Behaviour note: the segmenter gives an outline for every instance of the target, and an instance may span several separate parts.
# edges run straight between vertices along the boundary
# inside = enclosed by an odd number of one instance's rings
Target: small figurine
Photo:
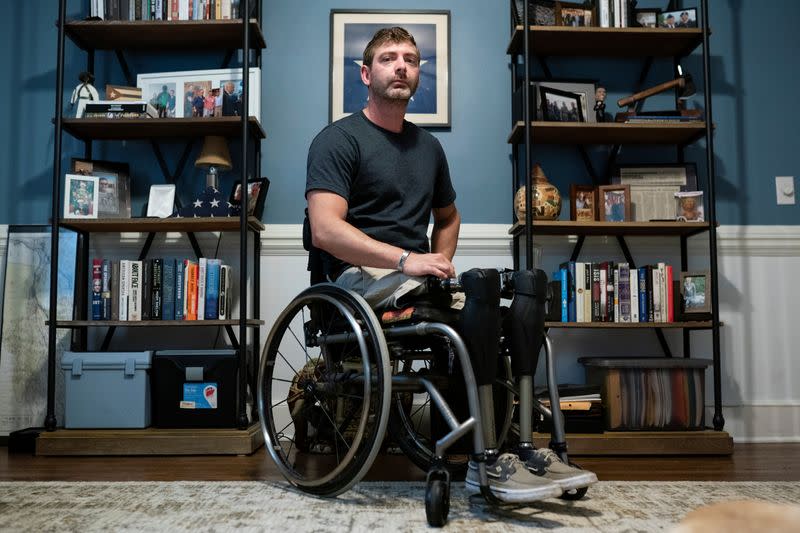
[[[594,107],[597,122],[605,122],[605,110],[606,106],[605,101],[607,94],[606,88],[600,86],[596,88],[595,97],[596,101]]]
[[[86,102],[99,100],[99,94],[93,85],[91,85],[95,78],[91,72],[84,71],[79,74],[79,80],[82,82],[73,91],[70,102],[73,107],[77,103],[78,105],[75,116],[78,118],[82,118]]]

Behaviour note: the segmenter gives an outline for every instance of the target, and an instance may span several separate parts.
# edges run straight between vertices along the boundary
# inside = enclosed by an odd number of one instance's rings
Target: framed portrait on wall
[[[418,10],[331,10],[330,85],[330,122],[334,121],[359,111],[366,106],[368,94],[367,88],[361,81],[361,70],[364,50],[376,31],[384,27],[401,26],[413,35],[420,53],[420,78],[419,85],[408,106],[405,118],[419,126],[450,127],[450,16],[450,11]]]

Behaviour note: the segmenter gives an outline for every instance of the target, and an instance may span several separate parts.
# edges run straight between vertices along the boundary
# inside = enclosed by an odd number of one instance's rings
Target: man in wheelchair
[[[419,85],[421,60],[414,38],[403,27],[378,30],[364,51],[361,78],[369,90],[366,108],[324,128],[313,141],[308,154],[306,194],[313,246],[320,250],[324,278],[361,295],[374,310],[399,309],[426,291],[428,277],[451,278],[457,276],[452,260],[456,250],[460,221],[445,153],[434,136],[404,119],[408,103]],[[500,454],[496,444],[492,385],[495,381],[500,333],[500,274],[493,269],[473,269],[459,276],[465,292],[453,296],[450,307],[459,310],[456,327],[468,349],[478,387],[490,489],[501,501],[527,502],[560,495],[563,491],[583,488],[597,481],[595,474],[566,465],[549,449],[538,450],[529,445],[513,453]],[[505,322],[514,372],[530,390],[543,336],[543,302],[546,279],[541,271],[521,271],[513,274],[514,299]],[[477,468],[471,460],[466,481],[468,490],[479,491]],[[430,244],[426,230],[432,214],[434,223]],[[521,397],[532,399],[532,392]]]

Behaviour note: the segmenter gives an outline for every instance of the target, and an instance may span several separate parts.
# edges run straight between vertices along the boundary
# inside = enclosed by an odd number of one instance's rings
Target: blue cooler
[[[85,428],[144,428],[150,425],[150,386],[149,371],[151,367],[152,351],[136,352],[67,352],[62,355],[61,364],[65,379],[65,427],[70,429]]]

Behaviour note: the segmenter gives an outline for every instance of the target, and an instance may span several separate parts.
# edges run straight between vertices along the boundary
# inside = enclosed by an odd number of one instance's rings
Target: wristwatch
[[[401,272],[405,271],[404,270],[405,263],[409,256],[410,256],[411,252],[410,250],[404,250],[398,262],[397,266],[397,270]]]

